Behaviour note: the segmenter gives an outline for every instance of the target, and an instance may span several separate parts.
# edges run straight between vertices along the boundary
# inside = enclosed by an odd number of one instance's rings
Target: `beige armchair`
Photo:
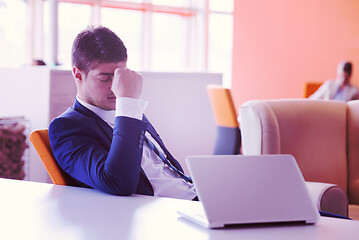
[[[248,101],[241,106],[239,112],[242,135],[242,147],[244,155],[263,154],[292,154],[296,159],[306,181],[311,189],[318,192],[318,206],[319,210],[345,215],[346,196],[341,196],[340,191],[344,190],[349,199],[349,217],[359,220],[359,101],[344,102],[302,99],[280,99],[278,100],[268,100]]]

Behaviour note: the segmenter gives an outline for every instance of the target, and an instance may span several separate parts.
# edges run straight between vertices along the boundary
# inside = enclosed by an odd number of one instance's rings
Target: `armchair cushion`
[[[344,216],[348,216],[348,199],[346,194],[344,190],[340,187],[336,185],[332,184],[323,183],[317,182],[306,182],[307,187],[312,200],[315,205],[321,211],[329,212],[340,215]]]

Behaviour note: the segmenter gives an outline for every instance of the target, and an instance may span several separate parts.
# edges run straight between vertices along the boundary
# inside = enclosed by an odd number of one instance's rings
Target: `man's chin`
[[[115,110],[116,106],[116,97],[109,97],[107,100],[107,104],[108,110]]]
[[[100,108],[107,111],[111,111],[115,110],[116,106],[116,104],[108,104],[105,106],[101,106]]]

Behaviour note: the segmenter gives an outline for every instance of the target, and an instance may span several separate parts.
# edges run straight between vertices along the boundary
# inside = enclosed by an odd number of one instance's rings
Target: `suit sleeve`
[[[99,126],[93,122],[89,124],[77,119],[63,118],[57,118],[50,124],[49,131],[50,142],[56,159],[64,170],[77,180],[93,188],[115,195],[129,195],[136,192],[140,177],[142,153],[143,149],[142,140],[144,134],[147,127],[147,123],[134,119],[126,117],[116,117],[113,135],[112,142],[104,137],[99,137]]]

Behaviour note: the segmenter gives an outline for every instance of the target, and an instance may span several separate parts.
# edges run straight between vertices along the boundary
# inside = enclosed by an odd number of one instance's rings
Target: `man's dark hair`
[[[83,71],[86,76],[98,63],[104,63],[119,62],[127,60],[127,50],[122,41],[114,32],[107,28],[102,26],[100,27],[89,27],[85,30],[79,33],[75,39],[73,43],[72,50],[72,65],[77,67],[79,70]]]
[[[351,62],[345,62],[344,67],[343,65],[343,70],[348,73],[349,77],[351,74],[352,70],[352,66]]]

